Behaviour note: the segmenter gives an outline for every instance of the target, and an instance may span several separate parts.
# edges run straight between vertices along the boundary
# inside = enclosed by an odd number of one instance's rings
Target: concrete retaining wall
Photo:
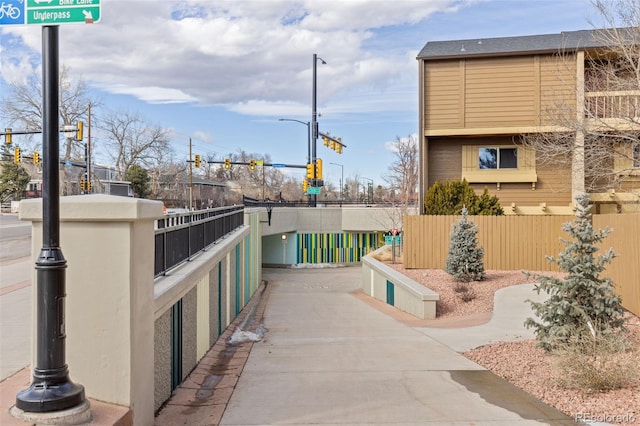
[[[436,303],[439,299],[439,294],[407,277],[369,255],[362,258],[362,288],[364,293],[421,319],[434,319],[436,315]]]

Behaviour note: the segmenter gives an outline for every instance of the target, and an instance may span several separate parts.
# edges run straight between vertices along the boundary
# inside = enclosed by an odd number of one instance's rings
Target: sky
[[[598,17],[589,0],[128,0],[100,0],[101,20],[93,24],[61,24],[59,62],[71,68],[72,77],[85,79],[92,93],[102,99],[102,109],[139,113],[151,122],[169,129],[174,159],[188,159],[190,138],[194,154],[212,155],[221,160],[240,149],[250,153],[269,154],[273,163],[305,165],[307,156],[307,122],[311,121],[314,53],[327,63],[316,62],[317,111],[320,131],[341,138],[346,146],[341,155],[317,142],[317,157],[323,160],[324,178],[338,185],[340,178],[365,177],[382,186],[393,158],[394,140],[418,133],[418,53],[427,42],[555,33],[592,28]],[[0,91],[7,91],[7,81],[19,81],[33,71],[41,73],[42,27],[37,25],[0,25]],[[109,162],[99,132],[92,132],[92,142],[100,163]],[[280,169],[289,175],[303,179],[303,169]],[[2,3],[20,3],[28,0],[7,0]],[[304,122],[280,121],[281,117]]]

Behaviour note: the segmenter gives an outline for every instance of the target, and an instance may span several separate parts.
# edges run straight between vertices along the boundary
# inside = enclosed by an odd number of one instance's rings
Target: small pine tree
[[[468,212],[465,206],[462,209],[462,217],[458,222],[453,225],[445,270],[449,274],[453,276],[456,280],[461,282],[480,281],[486,278],[483,261],[484,251],[482,247],[478,247],[477,236],[477,227],[473,222],[468,219]]]
[[[624,325],[623,310],[620,297],[614,293],[612,279],[599,277],[605,269],[605,265],[611,263],[615,255],[611,247],[605,253],[594,257],[598,249],[597,245],[610,233],[610,229],[595,231],[591,222],[589,198],[586,194],[576,198],[578,204],[574,221],[565,223],[562,229],[568,233],[572,241],[562,240],[566,249],[556,258],[547,256],[550,263],[557,263],[561,270],[568,274],[564,279],[541,275],[533,275],[540,283],[535,286],[535,291],[539,294],[542,290],[550,296],[545,302],[529,302],[541,322],[529,317],[524,323],[527,328],[534,328],[538,344],[546,350],[553,350],[560,344],[568,343],[571,337],[587,330],[591,333],[601,332],[605,333],[619,329]]]

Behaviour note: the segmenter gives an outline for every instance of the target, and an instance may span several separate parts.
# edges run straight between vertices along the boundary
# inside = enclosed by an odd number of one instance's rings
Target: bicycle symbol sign
[[[0,7],[0,25],[17,24],[24,24],[24,0],[10,0],[8,1],[2,1]]]
[[[72,23],[83,23],[88,24],[100,22],[101,8],[101,0],[0,0],[0,26],[5,25],[54,25]]]

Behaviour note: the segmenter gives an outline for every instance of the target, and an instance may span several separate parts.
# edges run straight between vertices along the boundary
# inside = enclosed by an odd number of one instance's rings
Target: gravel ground
[[[504,342],[483,346],[464,353],[463,355],[573,418],[624,425],[640,425],[640,381],[628,388],[606,392],[592,392],[588,390],[562,387],[558,382],[552,364],[552,357],[536,346],[535,339],[521,342]],[[437,310],[437,318],[460,317],[474,314],[491,312],[493,308],[493,296],[495,291],[504,287],[529,282],[521,271],[504,271],[488,270],[486,281],[470,283],[476,298],[468,302],[462,301],[460,295],[453,290],[456,281],[442,270],[405,270],[401,264],[388,265],[440,294]],[[640,318],[629,314],[627,323],[630,339],[635,345],[635,359],[640,360]]]

